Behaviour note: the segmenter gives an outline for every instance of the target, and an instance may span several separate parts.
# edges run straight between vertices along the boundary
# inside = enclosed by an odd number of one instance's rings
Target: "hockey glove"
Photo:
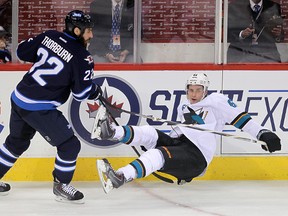
[[[265,129],[262,130],[261,129],[257,136],[257,139],[263,141],[267,144],[267,147],[265,145],[261,145],[262,149],[271,153],[276,151],[281,150],[281,146],[280,139],[277,135],[269,130]],[[268,149],[266,148],[268,147]]]
[[[94,99],[95,100],[99,99],[100,95],[101,97],[103,93],[101,87],[99,85],[95,84],[94,85],[95,89],[93,93],[89,96],[89,99]]]

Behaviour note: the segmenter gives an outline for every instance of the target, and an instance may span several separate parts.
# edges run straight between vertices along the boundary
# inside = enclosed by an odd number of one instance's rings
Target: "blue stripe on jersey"
[[[80,93],[76,94],[72,92],[73,96],[75,99],[75,100],[80,101],[85,100],[90,96],[90,92],[92,88],[92,85],[90,85],[90,86],[85,89],[85,90]]]
[[[237,128],[241,129],[242,127],[243,129],[244,124],[247,123],[248,120],[252,118],[251,117],[248,113],[244,113],[243,115],[239,117],[233,125]]]
[[[11,97],[14,103],[18,106],[26,110],[34,111],[45,110],[53,110],[57,108],[57,106],[61,105],[60,103],[53,101],[42,101],[32,100],[25,97],[17,92],[17,90],[14,90],[12,93]],[[20,95],[21,97],[21,98],[19,97]]]

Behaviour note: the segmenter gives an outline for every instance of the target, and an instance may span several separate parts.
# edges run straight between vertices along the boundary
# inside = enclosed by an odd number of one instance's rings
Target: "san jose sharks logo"
[[[100,101],[89,100],[80,102],[75,100],[72,98],[70,102],[69,111],[69,119],[75,132],[82,141],[90,145],[95,147],[106,148],[114,147],[120,143],[104,140],[91,139],[91,132],[94,121],[100,105]],[[141,113],[140,102],[139,98],[135,90],[124,80],[118,77],[114,76],[104,75],[106,76],[98,76],[93,79],[94,83],[99,85],[103,92],[103,97],[108,101],[115,107],[122,108],[127,110],[131,110],[132,112]],[[141,119],[137,116],[134,116],[122,113],[116,109],[110,108],[107,106],[108,109],[119,125],[138,125]]]
[[[205,124],[204,120],[206,116],[206,113],[204,117],[204,113],[205,113],[202,108],[195,111],[191,108],[187,106],[186,106],[184,107],[183,108],[183,109],[187,108],[189,112],[184,113],[184,117],[185,121],[184,124]]]

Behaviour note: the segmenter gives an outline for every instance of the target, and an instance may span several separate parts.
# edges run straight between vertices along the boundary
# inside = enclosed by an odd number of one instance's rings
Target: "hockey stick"
[[[107,108],[106,104],[111,104],[103,97],[101,95],[99,99],[98,99],[100,102],[106,109],[109,114],[109,115],[117,126],[119,126],[119,124],[111,113],[109,109]],[[151,174],[153,175],[159,179],[165,182],[170,183],[174,183],[174,181],[173,180],[160,175],[154,172]],[[135,146],[131,146],[134,151],[138,157],[142,155],[138,151]],[[95,124],[94,125],[92,131],[93,134],[96,131]],[[112,104],[110,107],[112,106],[113,108]]]
[[[120,111],[128,114],[137,116],[141,117],[155,121],[166,123],[175,126],[186,127],[197,130],[205,132],[213,133],[214,134],[232,138],[240,140],[257,144],[265,145],[268,148],[266,143],[262,141],[240,136],[234,135],[233,134],[216,131],[215,131],[208,129],[198,127],[192,124],[184,124],[173,121],[171,121],[164,119],[159,118],[152,115],[146,115],[133,112],[122,109],[114,106],[108,101],[103,97],[101,96],[102,103],[104,103],[110,107],[114,109],[116,109]]]

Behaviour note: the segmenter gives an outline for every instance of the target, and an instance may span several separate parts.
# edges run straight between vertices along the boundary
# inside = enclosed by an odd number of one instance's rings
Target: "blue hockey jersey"
[[[90,54],[79,41],[68,34],[52,30],[51,30],[24,41],[19,44],[17,50],[17,55],[20,60],[34,63],[30,70],[25,74],[23,78],[18,84],[12,94],[12,100],[20,107],[27,110],[46,110],[55,109],[59,106],[67,101],[71,92],[76,100],[81,101],[86,99],[95,92],[95,85],[92,81],[94,64],[92,56]]]
[[[0,64],[2,63],[6,63],[11,61],[12,57],[11,59],[11,55],[10,52],[6,49],[2,50],[0,50]]]

